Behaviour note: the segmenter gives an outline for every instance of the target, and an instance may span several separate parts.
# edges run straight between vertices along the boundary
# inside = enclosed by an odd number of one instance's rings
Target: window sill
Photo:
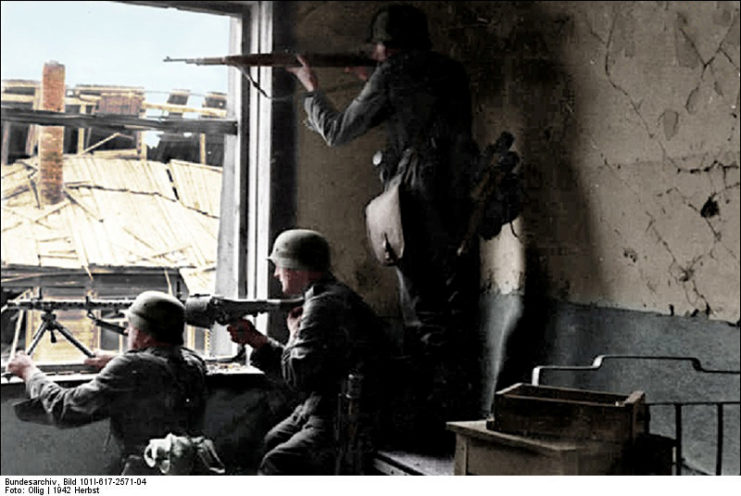
[[[65,364],[43,365],[38,366],[45,373],[54,381],[62,385],[68,386],[72,386],[89,381],[97,374],[97,370],[91,367],[87,367],[79,363],[63,363]],[[223,378],[236,378],[241,377],[260,378],[264,377],[264,372],[254,366],[235,363],[218,363],[210,359],[206,359],[208,382],[212,382],[221,383]],[[3,375],[2,384],[21,384],[24,382],[20,378],[13,376],[7,377]],[[5,364],[1,368],[6,369]]]

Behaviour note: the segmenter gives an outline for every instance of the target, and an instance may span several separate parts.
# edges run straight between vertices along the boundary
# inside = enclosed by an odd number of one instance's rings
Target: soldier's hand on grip
[[[301,318],[303,310],[303,306],[299,306],[292,309],[289,313],[287,317],[287,326],[289,330],[290,335],[293,336],[297,333],[300,326]]]
[[[90,366],[94,367],[100,370],[106,366],[108,362],[112,360],[117,354],[107,352],[100,350],[95,350],[93,357],[86,358],[83,363]]]
[[[23,351],[19,351],[14,356],[7,364],[7,372],[16,376],[26,381],[37,369],[37,368],[32,359]]]
[[[266,336],[259,332],[250,321],[244,319],[240,319],[233,322],[227,326],[227,330],[230,334],[232,341],[239,344],[247,344],[254,348],[259,348],[267,342]]]

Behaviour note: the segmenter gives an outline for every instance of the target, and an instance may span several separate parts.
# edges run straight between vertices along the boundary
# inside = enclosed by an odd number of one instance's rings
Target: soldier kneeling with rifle
[[[330,271],[330,250],[326,239],[315,231],[295,229],[282,232],[276,239],[269,259],[275,264],[275,277],[281,282],[283,294],[292,296],[303,295],[304,303],[290,312],[287,321],[290,336],[287,343],[283,344],[258,332],[249,321],[241,319],[234,321],[227,328],[235,342],[252,346],[251,363],[269,374],[279,374],[299,396],[302,401],[291,415],[270,430],[265,439],[266,452],[259,467],[259,474],[307,475],[316,474],[362,473],[364,462],[372,453],[373,428],[381,396],[381,375],[384,369],[384,359],[390,352],[383,323],[361,297],[334,277]]]
[[[126,331],[128,351],[122,355],[90,358],[86,363],[99,365],[103,368],[91,381],[74,388],[66,388],[57,384],[44,374],[25,353],[17,353],[7,365],[8,371],[26,381],[26,389],[34,407],[41,406],[56,425],[67,427],[83,425],[108,417],[110,421],[112,435],[120,443],[122,455],[121,465],[113,473],[152,475],[159,473],[144,462],[143,455],[150,440],[172,434],[183,436],[199,435],[202,427],[206,397],[205,364],[196,353],[182,346],[185,315],[184,305],[171,295],[155,291],[145,291],[137,297],[126,312],[128,326]]]

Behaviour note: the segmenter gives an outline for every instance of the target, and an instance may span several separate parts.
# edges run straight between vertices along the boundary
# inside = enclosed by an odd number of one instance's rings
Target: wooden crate
[[[493,409],[494,416],[487,421],[487,428],[501,432],[520,435],[551,436],[563,439],[580,439],[619,443],[632,443],[640,435],[645,433],[648,412],[645,402],[645,394],[639,390],[627,395],[534,385],[519,383],[495,393]]]
[[[638,444],[626,444],[578,439],[564,439],[514,435],[490,430],[483,421],[448,422],[447,427],[456,434],[456,446],[454,468],[454,475],[667,475],[671,475],[672,445],[671,440],[657,436],[640,436]]]
[[[503,433],[488,429],[483,421],[453,422],[448,423],[448,429],[456,433],[455,475],[611,475],[624,474],[622,445],[611,443],[602,443],[585,440],[544,439]]]

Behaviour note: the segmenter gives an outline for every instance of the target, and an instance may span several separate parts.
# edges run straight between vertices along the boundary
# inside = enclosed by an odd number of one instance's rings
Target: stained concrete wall
[[[519,20],[497,31],[504,39],[523,37],[535,48],[526,51],[514,48],[511,74],[504,92],[512,96],[502,109],[506,115],[518,115],[526,122],[522,128],[506,120],[504,126],[516,128],[529,182],[529,210],[523,215],[520,242],[529,249],[535,249],[547,273],[548,295],[566,301],[681,315],[704,314],[712,319],[734,322],[739,320],[739,86],[738,3],[689,3],[549,3],[526,5],[515,14]],[[492,268],[494,283],[498,288],[522,277],[525,269],[519,274],[499,274]],[[494,253],[507,239],[491,242]]]
[[[464,2],[411,2],[427,12],[434,48],[465,63],[471,80],[475,137],[481,146],[493,142],[503,129],[514,133],[525,179],[526,204],[521,217],[493,240],[482,243],[481,309],[485,342],[481,367],[488,383],[480,398],[483,411],[490,407],[494,391],[518,381],[529,381],[532,368],[540,364],[586,364],[601,353],[696,355],[706,366],[739,370],[739,4],[735,2]],[[327,148],[318,135],[298,126],[296,163],[297,224],[326,232],[335,248],[335,271],[387,317],[397,317],[394,271],[376,266],[365,240],[363,207],[381,189],[369,159],[385,143],[381,129],[340,148]],[[332,51],[356,50],[366,35],[371,14],[386,2],[294,2],[295,46],[304,51],[326,51],[330,38]],[[695,379],[682,376],[648,384],[649,376],[628,387],[615,375],[602,388],[640,387],[654,391],[672,390]],[[350,83],[354,80],[334,68],[318,72],[323,88]],[[358,93],[355,87],[332,92],[329,97],[342,109]],[[718,395],[738,400],[738,388],[719,385],[714,390]],[[730,450],[737,471],[739,449],[736,435]],[[738,433],[738,408],[731,417]]]

